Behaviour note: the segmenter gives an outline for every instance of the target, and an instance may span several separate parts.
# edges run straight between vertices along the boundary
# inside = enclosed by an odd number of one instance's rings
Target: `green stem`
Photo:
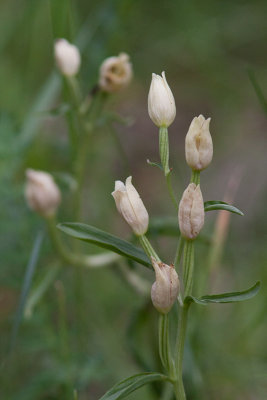
[[[177,378],[174,382],[174,387],[177,400],[186,400],[186,396],[183,384],[182,374],[183,370],[183,360],[186,332],[187,320],[188,314],[189,304],[185,303],[180,305],[179,314],[178,329],[175,349],[175,353],[176,357],[175,366]],[[185,240],[184,244],[183,263],[183,272],[184,294],[184,298],[191,294],[192,290],[193,282],[194,260],[194,241]]]
[[[148,239],[145,235],[140,235],[139,238],[141,244],[145,252],[148,256],[150,258],[152,257],[156,259],[156,261],[160,261],[160,259],[156,252],[152,246]]]
[[[169,332],[169,314],[160,314],[159,317],[159,352],[161,361],[164,368],[165,368],[169,375],[171,379],[174,379],[175,375],[174,367],[174,363],[172,358],[170,349]]]
[[[200,171],[194,170],[192,170],[191,177],[190,183],[191,181],[191,183],[195,183],[196,185],[200,184]]]
[[[176,209],[177,211],[178,209],[178,205],[173,189],[171,181],[171,171],[169,171],[169,172],[166,176],[166,181],[170,197]]]
[[[186,396],[183,383],[183,362],[184,350],[186,334],[187,321],[189,305],[184,305],[179,308],[178,334],[175,351],[176,357],[176,363],[175,363],[177,374],[177,378],[174,383],[174,387],[177,400],[186,400]]]
[[[168,134],[168,130],[166,126],[161,126],[159,129],[159,146],[160,158],[164,173],[166,177],[170,172],[169,165],[169,145]]]
[[[194,241],[192,240],[187,240],[186,238],[184,246],[184,251],[183,272],[184,293],[184,298],[191,294],[193,285],[194,260]]]
[[[182,257],[184,244],[184,239],[182,235],[180,235],[176,252],[174,264],[176,268],[178,268]]]

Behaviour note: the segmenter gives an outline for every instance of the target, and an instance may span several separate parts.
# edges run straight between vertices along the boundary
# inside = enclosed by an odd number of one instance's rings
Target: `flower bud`
[[[186,160],[188,165],[194,170],[200,171],[206,168],[210,163],[212,159],[213,155],[213,145],[211,136],[209,130],[210,118],[206,119],[201,115],[197,116],[192,121],[185,139],[185,146]]]
[[[131,182],[132,178],[131,176],[126,179],[126,183],[119,181],[115,181],[115,190],[111,193],[115,200],[116,206],[119,212],[131,227],[136,235],[144,235],[148,228],[149,217],[146,209],[138,193],[134,187]]]
[[[110,57],[104,60],[100,67],[99,85],[101,89],[106,92],[114,92],[118,91],[127,86],[130,82],[132,78],[132,66],[129,61],[129,57],[126,53],[122,53],[117,56]]]
[[[154,307],[160,312],[164,314],[168,313],[172,307],[178,295],[180,285],[178,276],[173,264],[169,265],[156,261],[152,256],[152,264],[155,271],[156,276],[156,280],[152,286],[151,291],[151,297]]]
[[[165,73],[166,72],[162,72],[162,77],[153,73],[148,98],[148,112],[151,119],[157,127],[165,126],[168,127],[173,121],[176,115],[176,110],[175,101],[171,90],[166,80]]]
[[[190,183],[186,190],[184,192],[181,200],[179,206],[178,218],[179,220],[179,225],[181,233],[186,239],[195,239],[198,235],[202,228],[204,224],[204,205],[201,190],[199,185],[196,186],[194,183]]]
[[[55,41],[54,50],[55,60],[58,68],[63,75],[68,76],[73,76],[77,74],[80,67],[81,61],[80,54],[78,48],[74,45],[70,44],[67,40],[63,39],[59,39]]]
[[[49,217],[54,215],[61,201],[61,195],[59,190],[52,176],[46,172],[33,170],[34,169],[27,169],[26,172],[27,181],[25,191],[25,197],[30,208],[36,212],[44,217]]]

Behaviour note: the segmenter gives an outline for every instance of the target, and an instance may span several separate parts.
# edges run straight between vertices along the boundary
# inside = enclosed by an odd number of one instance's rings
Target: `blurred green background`
[[[266,200],[266,127],[267,107],[262,94],[267,91],[266,49],[267,33],[266,26],[267,4],[265,0],[142,1],[136,0],[111,1],[59,0],[1,0],[0,5],[0,151],[1,197],[0,338],[0,397],[6,400],[73,399],[73,388],[78,390],[79,399],[97,399],[118,380],[144,370],[136,353],[135,336],[141,358],[145,358],[149,368],[155,368],[159,361],[152,345],[157,340],[156,315],[150,304],[125,285],[116,267],[84,272],[79,316],[76,309],[77,295],[73,268],[66,266],[58,271],[59,263],[46,234],[43,221],[26,207],[23,193],[25,169],[29,167],[56,173],[71,171],[67,138],[67,127],[63,117],[50,111],[60,102],[61,79],[54,67],[53,42],[55,38],[64,37],[78,44],[82,54],[82,66],[79,78],[86,94],[97,81],[99,65],[104,58],[124,51],[130,55],[135,77],[129,87],[112,98],[111,107],[125,117],[131,117],[134,122],[128,126],[118,126],[118,135],[129,162],[127,169],[111,135],[100,127],[94,136],[94,143],[88,149],[88,160],[83,207],[83,221],[128,239],[130,235],[128,228],[117,213],[110,193],[116,179],[125,179],[130,173],[151,217],[167,215],[175,218],[162,175],[158,169],[148,165],[145,160],[158,161],[158,132],[147,115],[147,98],[152,72],[159,73],[164,70],[176,100],[177,116],[169,131],[175,192],[180,196],[188,182],[190,174],[184,159],[184,138],[192,118],[200,113],[211,118],[211,132],[214,144],[214,158],[212,164],[202,175],[202,190],[205,200],[222,200],[226,192],[234,198],[234,204],[245,213],[244,217],[232,215],[224,252],[209,280],[209,293],[245,289],[259,279],[262,283],[261,291],[254,300],[231,306],[215,305],[200,311],[194,307],[190,316],[188,349],[185,362],[185,378],[189,399],[244,400],[265,400],[267,390],[266,310],[267,294]],[[38,262],[29,288],[38,286],[54,269],[56,282],[49,287],[28,318],[23,317],[16,336],[16,325],[22,312],[17,307],[35,237],[44,234]],[[207,243],[212,236],[217,212],[208,213],[203,235],[209,239],[199,242],[196,256],[198,280],[202,281],[209,262],[209,247]],[[163,237],[157,242],[167,263],[173,261],[176,238]],[[63,187],[63,203],[59,216],[60,221],[70,220],[71,213],[68,209],[70,194]],[[156,388],[149,387],[132,394],[129,399],[157,399]],[[85,246],[83,250],[97,252],[97,248]],[[153,275],[148,272],[147,277],[153,282]]]

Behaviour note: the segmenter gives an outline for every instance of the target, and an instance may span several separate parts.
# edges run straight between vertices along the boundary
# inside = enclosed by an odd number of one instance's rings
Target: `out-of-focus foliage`
[[[202,174],[204,200],[223,199],[226,192],[236,192],[234,204],[244,212],[244,217],[232,216],[223,256],[210,266],[211,276],[206,286],[205,277],[209,267],[209,247],[217,212],[208,213],[202,241],[197,245],[196,272],[199,280],[209,293],[241,290],[257,280],[262,280],[262,290],[256,298],[242,304],[220,306],[194,307],[190,316],[189,341],[186,352],[185,376],[189,399],[244,400],[264,400],[266,396],[267,351],[264,342],[267,328],[266,305],[267,297],[266,198],[266,127],[267,117],[247,71],[252,71],[263,94],[267,92],[266,18],[267,2],[263,0],[144,1],[136,0],[113,1],[57,0],[2,0],[0,4],[0,143],[1,253],[0,282],[0,397],[9,400],[73,399],[73,390],[78,389],[79,400],[99,398],[115,382],[146,369],[151,370],[160,363],[152,345],[157,342],[155,311],[123,281],[116,267],[82,272],[82,288],[77,283],[75,271],[59,262],[46,235],[43,241],[31,285],[32,290],[46,279],[51,270],[57,269],[56,279],[33,309],[30,317],[22,319],[16,342],[12,342],[12,330],[29,258],[37,233],[45,230],[43,222],[26,207],[23,194],[24,172],[27,167],[46,170],[58,176],[72,173],[65,124],[61,113],[54,112],[60,100],[61,79],[54,69],[53,42],[56,37],[65,37],[77,43],[82,53],[82,65],[80,77],[85,93],[91,90],[97,79],[99,65],[105,57],[124,51],[131,55],[135,77],[130,87],[113,98],[112,107],[123,115],[134,119],[133,125],[119,127],[119,137],[128,159],[128,168],[119,154],[110,131],[100,126],[89,149],[82,221],[129,240],[129,231],[117,215],[110,193],[115,179],[123,179],[132,173],[151,216],[169,215],[175,219],[160,170],[147,164],[146,159],[158,161],[157,133],[147,114],[147,96],[152,72],[165,71],[176,100],[177,118],[170,130],[171,158],[176,192],[180,196],[189,178],[189,172],[184,159],[184,138],[192,118],[201,113],[212,118],[211,128],[214,144],[214,159],[210,168]],[[176,237],[165,237],[159,241],[164,249],[162,256],[168,262],[173,262]],[[63,185],[63,206],[58,219],[63,222],[70,219],[71,195],[67,185]],[[131,395],[129,399],[154,399],[157,387],[151,386]],[[83,250],[98,252],[93,246],[84,245]]]

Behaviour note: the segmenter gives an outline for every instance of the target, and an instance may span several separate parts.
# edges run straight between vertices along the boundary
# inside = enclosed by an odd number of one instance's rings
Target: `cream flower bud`
[[[27,181],[25,191],[25,197],[30,208],[44,217],[49,217],[54,215],[61,201],[61,195],[59,190],[52,176],[46,172],[33,170],[34,169],[27,169],[26,172]]]
[[[162,77],[153,73],[148,98],[148,112],[151,119],[157,127],[165,126],[168,127],[174,121],[176,114],[176,110],[175,101],[171,90],[168,84],[165,76],[165,72],[162,72]]]
[[[134,187],[131,182],[132,178],[131,176],[126,179],[126,183],[119,181],[115,181],[115,190],[111,193],[115,200],[116,206],[119,212],[131,227],[136,235],[141,235],[145,234],[148,228],[149,217],[146,209],[138,193]]]
[[[55,60],[58,68],[63,75],[68,76],[73,76],[77,74],[80,68],[81,60],[80,54],[78,48],[74,45],[70,44],[67,40],[63,39],[59,39],[55,41],[54,50]]]
[[[181,200],[179,206],[178,218],[179,220],[179,225],[181,233],[186,239],[193,239],[197,237],[202,228],[204,224],[204,205],[201,190],[199,185],[196,186],[194,183],[190,183],[186,190],[184,192]]]
[[[213,155],[213,145],[211,135],[209,131],[210,118],[206,119],[201,115],[197,116],[192,121],[185,139],[185,146],[186,160],[188,165],[194,170],[200,171],[206,168],[210,163],[212,159]]]
[[[118,91],[127,86],[130,82],[132,78],[133,73],[132,72],[132,66],[129,61],[129,57],[126,53],[122,53],[117,56],[110,57],[104,60],[100,67],[99,85],[102,90],[106,92],[113,92]]]
[[[152,286],[151,291],[151,297],[154,307],[160,312],[164,314],[168,313],[172,307],[177,298],[179,291],[179,279],[176,271],[173,264],[169,265],[156,261],[152,256],[152,264],[155,271],[156,276],[156,280]]]

